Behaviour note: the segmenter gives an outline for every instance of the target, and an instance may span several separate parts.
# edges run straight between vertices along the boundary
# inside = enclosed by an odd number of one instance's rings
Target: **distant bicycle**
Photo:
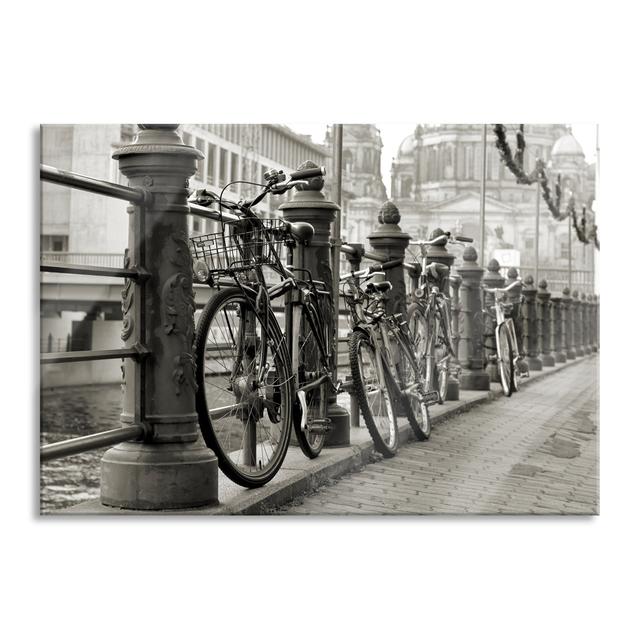
[[[398,447],[397,407],[402,408],[416,437],[421,441],[429,437],[431,426],[428,406],[437,400],[437,394],[428,394],[425,389],[423,376],[406,322],[400,314],[388,315],[385,310],[385,294],[393,287],[389,281],[366,283],[364,290],[360,285],[376,275],[384,275],[384,270],[403,264],[401,258],[383,263],[378,263],[362,270],[339,275],[343,285],[343,296],[350,310],[352,331],[349,340],[349,359],[352,377],[353,390],[366,425],[377,450],[385,457],[393,457]]]
[[[506,302],[502,299],[505,294],[521,282],[517,280],[503,288],[492,288],[484,287],[484,291],[494,295],[494,301],[492,308],[483,310],[495,319],[496,356],[489,358],[496,361],[498,368],[502,390],[505,396],[510,397],[512,393],[518,391],[519,385],[519,377],[528,377],[528,371],[522,370],[519,365],[521,358],[518,349],[515,327],[511,314],[513,310],[513,304]]]
[[[417,357],[423,368],[426,389],[438,391],[438,401],[441,405],[446,399],[448,382],[451,371],[451,358],[455,356],[452,344],[452,334],[450,312],[450,302],[447,292],[443,290],[449,276],[449,266],[435,261],[427,265],[426,247],[440,244],[444,241],[450,244],[464,244],[473,242],[472,238],[461,236],[454,236],[449,231],[429,241],[413,242],[409,244],[421,248],[421,272],[418,285],[413,294],[414,302],[410,304],[407,311],[409,328],[412,336]]]

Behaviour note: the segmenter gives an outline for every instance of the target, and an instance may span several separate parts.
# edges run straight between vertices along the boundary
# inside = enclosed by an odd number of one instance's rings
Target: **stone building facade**
[[[428,234],[438,227],[475,238],[478,247],[482,159],[482,125],[441,124],[437,125],[420,125],[402,141],[392,166],[392,199],[402,212],[402,228],[417,238],[428,238]],[[517,185],[515,178],[500,161],[492,128],[487,125],[487,142],[485,217],[485,263],[499,251],[506,249],[516,249],[520,265],[533,265],[535,253],[536,186]],[[595,191],[595,165],[587,164],[582,147],[565,124],[532,124],[524,127],[527,146],[524,158],[524,169],[528,172],[533,170],[536,157],[546,160],[552,180],[558,171],[562,175],[563,197],[562,209],[567,204],[569,192],[573,192],[578,205],[592,203]],[[568,267],[568,221],[554,221],[542,197],[540,203],[540,266]],[[593,267],[593,246],[582,246],[574,236],[572,241],[573,269],[586,271]],[[515,131],[518,125],[507,125],[509,143],[515,150]]]

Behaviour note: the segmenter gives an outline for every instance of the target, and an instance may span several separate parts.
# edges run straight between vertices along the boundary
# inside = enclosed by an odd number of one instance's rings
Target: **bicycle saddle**
[[[315,231],[314,227],[310,224],[306,222],[298,222],[294,223],[290,223],[288,228],[289,232],[296,242],[306,245],[311,241],[314,235]]]
[[[437,262],[433,262],[427,265],[427,275],[437,279],[444,277],[449,275],[449,267],[442,263]]]
[[[392,289],[392,284],[388,281],[384,281],[380,282],[369,283],[367,286],[367,290],[371,291],[375,291],[379,293],[383,293]]]

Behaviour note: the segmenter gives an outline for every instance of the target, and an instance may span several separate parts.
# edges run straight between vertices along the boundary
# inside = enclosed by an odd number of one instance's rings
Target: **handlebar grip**
[[[290,172],[290,178],[293,180],[304,180],[319,177],[326,175],[326,171],[324,167],[314,167],[312,168],[304,169],[296,171]]]
[[[457,236],[454,238],[458,241],[469,243],[473,243],[474,241],[474,239],[469,237],[463,236]]]
[[[382,263],[375,263],[369,266],[370,271],[383,271],[399,266],[403,265],[403,261],[402,257],[397,259],[392,260]]]

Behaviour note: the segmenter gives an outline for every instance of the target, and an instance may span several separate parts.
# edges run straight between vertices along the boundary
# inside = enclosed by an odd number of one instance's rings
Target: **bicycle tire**
[[[414,434],[417,440],[424,441],[429,438],[431,431],[431,420],[427,403],[417,399],[407,391],[407,387],[413,386],[417,384],[422,391],[423,377],[419,367],[411,363],[402,349],[400,351],[400,367],[399,376],[402,383],[401,394],[400,399],[406,416]]]
[[[514,365],[513,348],[511,334],[506,324],[502,323],[496,328],[497,362],[500,381],[504,395],[510,397],[513,391]]]
[[[297,443],[301,450],[308,458],[313,459],[319,455],[325,443],[325,434],[311,433],[308,429],[309,421],[323,421],[327,418],[328,381],[305,393],[305,402],[307,409],[307,425],[302,426],[302,409],[299,396],[299,390],[296,388],[296,394],[293,424]],[[300,315],[299,343],[297,382],[303,384],[324,373],[322,365],[321,348],[305,316],[304,311]],[[325,328],[324,324],[317,316],[315,320],[321,328]],[[315,308],[311,307],[308,311],[315,314]]]
[[[399,436],[396,416],[391,397],[389,381],[390,373],[383,367],[382,375],[385,376],[385,389],[378,388],[376,397],[373,401],[373,407],[370,396],[377,391],[369,388],[371,377],[367,373],[376,375],[380,377],[375,356],[375,348],[371,343],[368,336],[360,331],[354,331],[349,338],[349,357],[353,388],[361,412],[376,449],[385,457],[389,458],[394,456],[397,450]],[[364,361],[363,352],[368,351],[368,363]],[[388,434],[382,431],[387,423]],[[383,418],[376,423],[376,417]]]
[[[446,400],[448,387],[449,375],[449,353],[448,339],[444,327],[444,322],[441,312],[435,312],[435,333],[434,356],[434,378],[440,397],[439,404],[443,404]]]
[[[289,443],[292,427],[293,383],[285,340],[273,311],[269,308],[266,331],[256,320],[255,339],[245,334],[247,323],[254,316],[251,304],[255,294],[237,287],[228,287],[213,295],[207,303],[199,320],[194,343],[198,388],[196,394],[196,408],[204,441],[217,455],[220,469],[235,483],[248,488],[263,486],[275,476],[284,461]],[[263,383],[251,378],[264,348],[272,367]],[[240,333],[233,334],[234,314]],[[212,419],[210,411],[224,412]]]

